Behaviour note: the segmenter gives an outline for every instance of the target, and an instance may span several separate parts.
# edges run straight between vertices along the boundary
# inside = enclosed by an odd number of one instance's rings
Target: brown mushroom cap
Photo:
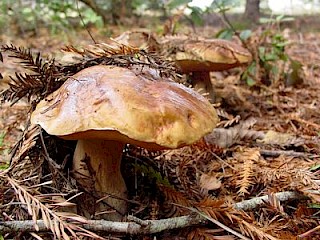
[[[156,149],[163,148],[175,148],[195,142],[214,128],[218,120],[215,110],[207,100],[199,94],[180,84],[169,81],[162,81],[154,74],[152,80],[145,78],[142,72],[114,66],[105,66],[101,65],[87,68],[79,72],[69,79],[56,91],[38,104],[31,117],[32,123],[41,125],[49,134],[59,136],[66,139],[111,139]]]
[[[250,52],[246,49],[237,44],[230,41],[218,39],[213,39],[211,40],[197,40],[185,41],[179,48],[174,57],[177,64],[181,71],[185,73],[191,72],[204,71],[221,71],[229,69],[249,63],[252,59]]]

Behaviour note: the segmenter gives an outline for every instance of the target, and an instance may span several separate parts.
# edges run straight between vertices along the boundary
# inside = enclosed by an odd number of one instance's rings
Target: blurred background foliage
[[[0,33],[6,33],[14,27],[18,33],[24,33],[30,31],[34,32],[41,27],[45,27],[53,33],[57,33],[90,26],[106,29],[108,25],[129,25],[138,24],[138,26],[148,23],[150,24],[149,20],[152,16],[154,24],[160,23],[155,21],[161,21],[173,16],[179,15],[181,19],[192,25],[203,25],[204,23],[215,24],[219,19],[213,16],[216,13],[221,13],[232,12],[242,15],[242,21],[234,21],[235,27],[244,28],[251,24],[259,21],[262,14],[271,14],[269,0],[226,0],[204,1],[210,3],[201,8],[191,2],[193,0],[91,0],[2,0],[0,3]],[[320,7],[320,1],[316,0],[299,0],[312,5],[314,9]]]
[[[207,37],[228,39],[237,38],[241,40],[243,45],[247,47],[255,56],[253,61],[242,76],[242,80],[250,86],[254,86],[258,81],[268,85],[272,83],[270,79],[290,79],[289,85],[301,81],[298,73],[301,69],[301,65],[289,58],[285,51],[288,42],[283,34],[282,30],[288,27],[298,32],[311,30],[320,32],[319,25],[307,22],[316,21],[317,17],[312,16],[308,19],[309,8],[314,12],[320,9],[320,0],[291,0],[291,9],[287,9],[285,13],[275,14],[271,8],[273,0],[216,0],[212,1],[182,0],[58,0],[1,0],[0,5],[0,34],[8,36],[19,36],[25,38],[32,36],[42,36],[41,29],[48,31],[52,34],[69,38],[70,35],[77,35],[80,29],[99,31],[106,37],[119,34],[123,31],[133,28],[147,28],[159,34],[174,34],[188,26],[193,30],[193,34],[203,30],[199,28],[204,25],[214,27],[219,31]],[[284,16],[292,10],[292,5],[299,3],[304,5],[306,11],[299,11],[300,15]],[[282,63],[290,66],[286,68],[279,68]],[[201,3],[207,2],[206,7]],[[257,32],[252,29],[259,29]]]

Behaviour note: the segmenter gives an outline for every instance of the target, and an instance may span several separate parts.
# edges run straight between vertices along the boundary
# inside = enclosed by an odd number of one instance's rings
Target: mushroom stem
[[[206,71],[195,71],[197,72],[192,72],[191,79],[192,85],[199,93],[203,95],[212,103],[214,102],[215,98],[213,87],[210,76],[210,72]]]
[[[107,220],[120,221],[127,211],[127,205],[126,201],[119,199],[120,198],[126,199],[126,186],[120,170],[122,153],[124,147],[124,143],[116,141],[106,140],[84,139],[86,140],[79,140],[74,153],[73,165],[73,169],[76,179],[86,191],[98,194],[98,198],[106,197],[104,200],[96,204],[88,203],[84,203],[87,201],[82,201],[78,203],[78,207],[88,218],[92,214],[111,210],[112,213],[103,214],[98,217]],[[119,197],[114,199],[114,196]]]

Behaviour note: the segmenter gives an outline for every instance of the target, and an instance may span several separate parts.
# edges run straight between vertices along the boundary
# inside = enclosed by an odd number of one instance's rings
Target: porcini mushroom
[[[126,143],[134,144],[149,149],[172,149],[193,143],[212,130],[215,126],[218,120],[215,110],[205,98],[191,89],[167,79],[166,81],[153,71],[145,69],[131,69],[114,66],[106,66],[100,65],[84,69],[68,79],[61,87],[39,103],[31,117],[31,122],[40,125],[48,134],[55,135],[68,140],[78,140],[73,161],[73,171],[78,172],[78,180],[84,177],[94,179],[94,190],[100,197],[108,194],[115,195],[121,198],[126,198],[126,186],[120,171],[120,165],[123,148]],[[120,220],[127,210],[126,202],[121,200],[110,197],[105,201],[118,212],[106,215],[107,220]],[[86,168],[83,161],[86,157],[90,160]],[[97,210],[103,211],[103,205],[99,205]]]
[[[203,89],[208,95],[209,100],[213,101],[214,97],[213,89],[210,77],[210,72],[215,71],[221,71],[226,70],[246,64],[247,64],[253,59],[249,51],[241,46],[230,41],[218,39],[212,39],[210,40],[184,40],[176,42],[176,52],[172,57],[183,74],[184,73],[191,74],[191,83],[194,88],[198,90]]]

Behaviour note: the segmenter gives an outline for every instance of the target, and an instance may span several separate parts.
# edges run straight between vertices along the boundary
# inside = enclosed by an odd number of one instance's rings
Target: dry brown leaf
[[[257,140],[264,144],[276,145],[283,146],[291,146],[289,145],[299,146],[303,145],[305,142],[305,140],[301,138],[299,138],[291,134],[285,133],[281,133],[270,130],[265,134],[265,135],[263,139],[261,140]]]
[[[255,118],[250,118],[233,127],[227,128],[218,128],[214,129],[211,133],[205,136],[205,139],[207,143],[216,145],[225,148],[229,147],[241,140],[244,139],[250,140],[263,139],[265,134],[261,131],[250,130],[250,129],[256,122]]]
[[[211,190],[215,190],[220,188],[222,184],[221,181],[216,178],[216,176],[214,176],[207,174],[203,173],[200,178],[200,187],[205,190],[207,191]]]
[[[189,232],[187,236],[187,240],[235,240],[236,238],[232,235],[223,235],[223,229],[216,229],[200,228],[196,228]]]

